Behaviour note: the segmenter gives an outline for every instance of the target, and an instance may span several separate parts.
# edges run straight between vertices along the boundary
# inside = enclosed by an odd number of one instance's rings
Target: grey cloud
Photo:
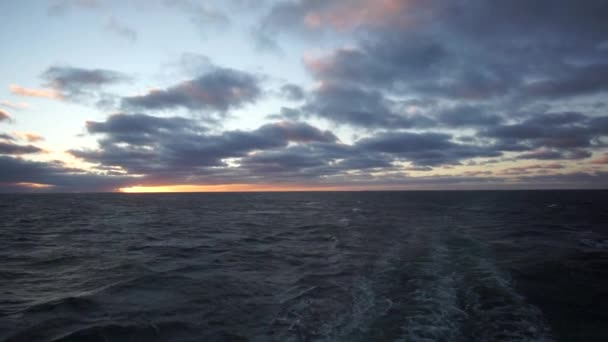
[[[442,111],[438,116],[438,120],[443,124],[451,127],[478,126],[493,126],[503,121],[502,117],[495,115],[486,113],[483,108],[463,105]]]
[[[124,74],[116,71],[103,69],[85,69],[66,66],[52,66],[42,74],[42,78],[47,81],[47,85],[53,88],[71,93],[76,93],[83,88],[98,88],[107,85],[123,82],[131,79]]]
[[[590,118],[578,112],[556,112],[554,113],[547,113],[537,114],[529,118],[525,123],[529,125],[550,126],[561,126],[571,124],[577,124],[584,123]]]
[[[428,166],[432,166],[446,164],[458,164],[460,160],[478,157],[496,157],[501,155],[501,152],[490,147],[454,143],[449,134],[435,133],[386,132],[372,137],[363,139],[357,142],[356,146],[359,150],[393,154],[413,163],[417,165]]]
[[[583,150],[578,150],[573,150],[564,151],[552,150],[542,150],[525,153],[521,154],[516,157],[519,159],[525,159],[548,160],[573,159],[573,160],[580,159],[585,159],[590,157],[593,155],[589,151]]]
[[[591,119],[590,119],[588,128],[589,127],[592,132],[596,134],[605,136],[608,135],[608,116],[603,116],[601,117],[595,117]]]
[[[286,84],[281,87],[281,95],[285,98],[292,101],[299,101],[304,99],[305,95],[304,90],[300,87],[294,84]]]
[[[189,119],[178,117],[156,117],[143,114],[129,114],[119,113],[110,116],[106,121],[102,122],[88,121],[86,125],[88,132],[94,134],[107,134],[111,141],[115,143],[123,142],[128,143],[139,144],[154,143],[156,138],[160,135],[171,134],[169,135],[192,134],[206,130],[193,121]]]
[[[30,145],[21,145],[15,144],[8,142],[4,142],[0,141],[0,155],[18,155],[29,154],[40,153],[44,151],[36,146]]]
[[[336,136],[330,131],[322,131],[315,127],[303,122],[289,122],[286,121],[277,123],[264,125],[258,128],[257,132],[262,135],[278,137],[286,141],[305,142],[309,142],[313,141],[320,142],[326,142],[330,143],[338,140]]]
[[[306,145],[294,146],[278,150],[263,151],[244,158],[241,163],[244,170],[249,174],[271,181],[293,178],[315,179],[322,175],[330,174],[328,163],[335,159],[335,155],[328,149],[326,144],[310,144]]]
[[[311,99],[301,108],[306,114],[324,118],[336,123],[345,124],[369,128],[380,128],[393,127],[397,128],[428,127],[434,124],[432,119],[419,115],[397,114],[393,108],[397,105],[387,99],[379,92],[372,90],[367,90],[360,87],[341,85],[333,83],[326,83],[314,91]]]
[[[136,31],[125,24],[119,21],[113,17],[109,17],[106,21],[104,27],[107,31],[111,32],[124,39],[132,43],[137,42],[138,35]]]
[[[601,147],[601,144],[598,139],[603,136],[608,135],[608,127],[606,117],[599,117],[591,118],[576,112],[562,112],[560,113],[543,113],[532,116],[520,122],[506,125],[498,125],[484,129],[478,133],[482,136],[498,139],[500,145],[513,146],[512,150],[519,150],[515,147],[533,149],[541,148],[560,149],[567,149]]]
[[[322,131],[303,122],[280,122],[264,125],[253,131],[226,131],[219,134],[208,133],[204,127],[194,120],[176,117],[166,118],[154,117],[142,114],[118,114],[110,117],[104,122],[90,122],[86,125],[90,133],[103,135],[99,142],[99,150],[76,150],[70,151],[76,156],[101,165],[122,167],[132,173],[145,174],[173,171],[205,174],[210,167],[225,167],[224,158],[242,157],[253,151],[287,147],[290,142],[299,143],[321,142],[326,143],[334,143],[337,139],[330,131]]]
[[[259,84],[259,80],[253,75],[238,70],[220,68],[215,69],[194,79],[182,82],[163,90],[154,90],[145,95],[122,98],[122,106],[126,108],[137,108],[158,110],[182,107],[192,110],[213,111],[225,112],[230,109],[240,107],[246,104],[255,102],[261,95],[262,91]]]
[[[532,96],[556,98],[588,94],[592,94],[598,92],[608,90],[608,64],[594,64],[581,67],[574,68],[567,74],[561,77],[535,82],[528,84],[526,91]]]
[[[61,192],[84,191],[114,191],[119,188],[127,185],[134,178],[123,176],[111,176],[103,174],[96,174],[88,173],[82,170],[70,168],[58,161],[52,162],[39,162],[26,160],[14,157],[4,156],[0,156],[0,192],[6,192],[23,191],[28,189],[18,185],[21,183],[35,183],[52,185],[53,187],[47,190]]]
[[[0,133],[0,139],[6,140],[8,141],[12,141],[17,140],[14,137],[8,134],[2,133]]]
[[[68,66],[51,66],[41,76],[45,81],[44,85],[57,91],[60,95],[62,99],[78,102],[88,103],[91,102],[103,108],[112,106],[115,99],[115,95],[105,92],[103,88],[124,82],[130,81],[130,77],[123,73],[116,71],[104,69],[87,69]]]
[[[564,0],[532,2],[520,0],[500,3],[467,0],[454,3],[439,1],[417,1],[402,3],[391,11],[379,12],[381,16],[370,21],[364,17],[380,9],[384,4],[364,1],[345,4],[339,1],[291,1],[278,3],[269,12],[262,24],[266,33],[319,34],[319,30],[341,30],[336,25],[352,19],[361,20],[357,25],[357,44],[348,48],[339,48],[321,57],[305,59],[306,66],[315,79],[323,84],[338,84],[341,89],[357,89],[364,100],[355,99],[352,106],[335,99],[327,100],[318,90],[309,108],[318,115],[339,122],[372,127],[415,127],[406,123],[395,123],[394,111],[387,107],[388,99],[418,97],[468,106],[471,112],[480,111],[474,106],[491,103],[495,113],[463,115],[436,113],[429,115],[453,127],[492,126],[518,108],[544,101],[565,100],[576,96],[596,94],[608,88],[605,51],[595,48],[605,41],[608,25],[599,13],[608,10],[606,2],[596,0],[587,2],[583,5]],[[341,19],[340,23],[317,22],[307,27],[306,23],[312,14],[323,15],[343,10],[360,16],[325,16],[328,21]],[[568,133],[563,129],[555,134]]]

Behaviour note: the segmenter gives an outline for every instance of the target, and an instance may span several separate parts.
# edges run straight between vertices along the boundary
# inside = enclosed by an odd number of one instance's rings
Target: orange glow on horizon
[[[229,184],[207,185],[185,184],[177,185],[140,186],[123,187],[117,190],[124,193],[159,193],[182,192],[263,192],[313,191],[336,191],[367,190],[371,188],[369,187],[330,186],[332,185],[322,186],[318,186],[291,184],[280,185],[274,184]]]
[[[54,187],[54,185],[48,184],[39,183],[27,182],[20,182],[18,183],[14,183],[15,186],[31,188],[36,189],[44,189]]]

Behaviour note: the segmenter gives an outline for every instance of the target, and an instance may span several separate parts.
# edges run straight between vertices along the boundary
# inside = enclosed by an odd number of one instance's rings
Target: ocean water
[[[0,195],[0,341],[608,341],[608,191],[507,191],[453,192],[231,193],[199,194],[124,194]]]

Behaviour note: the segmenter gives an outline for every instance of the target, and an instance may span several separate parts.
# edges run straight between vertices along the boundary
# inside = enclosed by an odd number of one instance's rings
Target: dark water
[[[0,195],[0,340],[13,341],[608,341],[608,191],[524,191],[520,192],[399,192],[128,195],[124,194]]]

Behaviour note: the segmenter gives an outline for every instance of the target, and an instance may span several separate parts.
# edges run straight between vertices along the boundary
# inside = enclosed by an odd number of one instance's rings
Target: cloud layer
[[[186,184],[281,184],[396,187],[409,185],[491,187],[530,184],[545,187],[608,185],[606,163],[608,144],[608,35],[608,2],[556,0],[490,2],[481,0],[446,1],[434,0],[298,0],[250,3],[241,1],[199,3],[184,0],[159,2],[160,6],[192,22],[198,31],[223,37],[233,34],[254,35],[263,46],[283,47],[283,56],[243,55],[249,61],[238,66],[212,64],[209,57],[184,53],[180,73],[158,82],[159,86],[145,88],[131,75],[111,69],[52,65],[40,73],[40,88],[9,85],[12,95],[45,98],[88,105],[102,110],[97,119],[85,121],[85,135],[98,142],[94,148],[73,147],[69,152],[89,168],[75,170],[55,161],[34,161],[27,156],[44,154],[35,137],[5,133],[0,134],[0,154],[6,167],[0,183],[42,183],[74,188],[100,182],[100,189],[114,189],[134,181],[141,185]],[[105,30],[135,43],[140,34],[113,14],[107,16]],[[100,9],[100,1],[55,1],[48,11],[59,15],[73,9]],[[286,58],[303,68],[301,77],[291,77],[272,65],[272,58]],[[6,110],[0,110],[0,121],[4,124],[12,118]],[[127,93],[115,90],[132,83],[138,88]],[[223,36],[221,30],[208,31],[211,27],[234,31]],[[230,47],[230,57],[243,47]],[[204,48],[218,48],[215,41]]]

